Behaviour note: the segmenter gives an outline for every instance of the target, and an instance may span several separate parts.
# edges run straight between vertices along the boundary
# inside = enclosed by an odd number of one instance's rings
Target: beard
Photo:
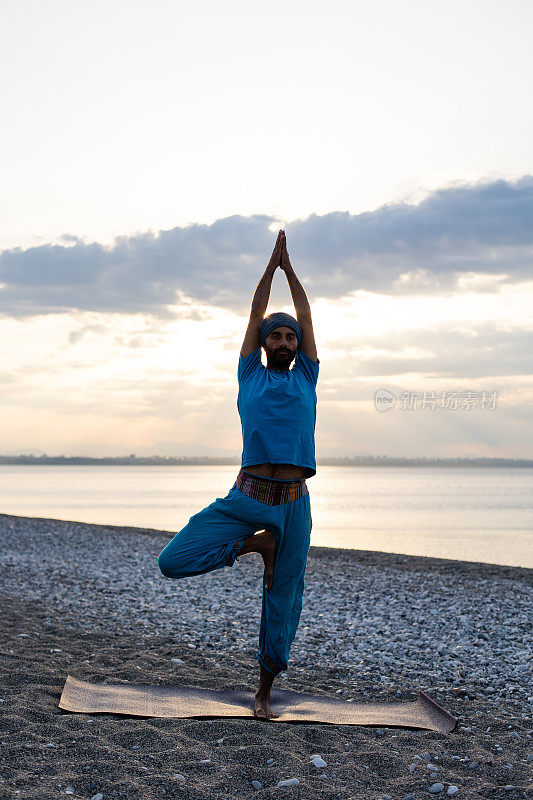
[[[288,369],[295,358],[296,354],[296,350],[291,350],[290,348],[282,347],[273,349],[265,345],[265,350],[268,363],[275,368],[282,369]],[[288,355],[282,354],[284,353],[288,353]]]

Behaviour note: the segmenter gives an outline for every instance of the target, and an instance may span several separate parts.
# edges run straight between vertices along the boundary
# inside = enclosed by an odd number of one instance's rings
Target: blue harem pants
[[[304,579],[312,525],[309,493],[303,479],[287,481],[271,478],[259,478],[241,470],[235,483],[226,497],[217,499],[203,510],[191,517],[188,523],[167,545],[158,557],[159,568],[165,577],[178,578],[200,575],[225,566],[232,566],[243,547],[244,539],[262,529],[269,529],[276,538],[277,546],[271,590],[266,590],[266,573],[263,574],[262,608],[259,635],[259,652],[255,655],[260,664],[274,675],[287,669],[290,649],[299,624],[304,588]],[[287,499],[296,495],[296,499]]]

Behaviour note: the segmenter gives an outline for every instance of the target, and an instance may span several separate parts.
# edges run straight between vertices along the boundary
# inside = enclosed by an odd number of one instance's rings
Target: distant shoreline
[[[133,455],[126,456],[94,458],[83,456],[48,456],[20,455],[14,456],[0,455],[0,465],[83,465],[102,466],[107,465],[120,466],[124,465],[145,466],[153,465],[178,466],[241,466],[241,457],[228,457],[186,456],[178,457],[162,456],[140,457]],[[324,466],[416,467],[508,467],[529,468],[533,467],[533,459],[481,458],[410,458],[379,456],[356,456],[354,457],[326,457],[317,461],[317,468]]]

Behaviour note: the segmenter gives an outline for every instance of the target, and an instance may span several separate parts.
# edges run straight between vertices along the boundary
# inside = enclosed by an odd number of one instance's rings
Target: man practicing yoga
[[[309,494],[305,479],[316,474],[314,436],[316,416],[316,386],[319,368],[310,308],[306,294],[291,265],[287,251],[285,233],[281,229],[270,260],[254,294],[249,321],[239,358],[238,371],[239,394],[237,404],[241,420],[243,439],[241,467],[233,486],[225,498],[219,498],[191,518],[186,526],[172,539],[158,557],[162,574],[173,579],[198,575],[233,564],[238,557],[250,553],[260,553],[264,562],[262,607],[257,658],[260,664],[260,678],[255,700],[254,714],[261,719],[276,717],[270,706],[270,692],[276,674],[287,669],[290,649],[298,627],[301,614],[305,572],[312,524]],[[280,312],[265,317],[274,273],[278,266],[284,271],[289,285],[297,317]],[[261,345],[266,350],[267,368],[261,364]]]

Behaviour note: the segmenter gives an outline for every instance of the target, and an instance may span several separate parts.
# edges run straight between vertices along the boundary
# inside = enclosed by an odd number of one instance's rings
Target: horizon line
[[[241,464],[241,456],[194,456],[190,455],[176,456],[165,455],[139,456],[132,454],[125,456],[55,456],[26,454],[0,455],[0,464],[33,463],[49,464],[60,463],[91,463],[100,464],[104,463],[148,465],[151,463],[173,465],[192,465],[201,463],[205,465],[232,466]],[[469,456],[458,457],[422,456],[415,457],[378,455],[346,455],[342,456],[325,456],[315,462],[317,466],[332,466],[378,464],[388,465],[411,464],[458,464],[507,465],[533,466],[533,459],[521,458]]]

